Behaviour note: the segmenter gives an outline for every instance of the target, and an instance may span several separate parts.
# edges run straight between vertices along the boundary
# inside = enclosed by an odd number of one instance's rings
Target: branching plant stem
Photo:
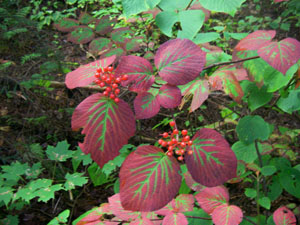
[[[242,62],[254,59],[261,58],[258,56],[253,56],[255,57],[251,57],[239,60],[228,62],[226,62],[216,63],[203,68],[203,70],[209,69],[217,66],[228,65]]]

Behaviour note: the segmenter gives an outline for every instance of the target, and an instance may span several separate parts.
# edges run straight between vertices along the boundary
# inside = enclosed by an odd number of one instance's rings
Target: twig
[[[91,90],[100,91],[104,91],[105,89],[106,88],[102,88],[96,85],[86,85],[88,86],[79,87],[82,89]],[[65,83],[63,82],[54,81],[50,81],[50,87],[57,88],[62,88],[66,87]]]
[[[259,225],[257,224],[251,220],[245,217],[243,217],[243,219],[250,223],[254,225]]]
[[[226,62],[216,63],[203,68],[203,70],[209,69],[217,66],[226,65],[237,63],[246,61],[254,59],[261,58],[258,56],[253,56],[255,57],[251,57],[239,60],[228,62]]]
[[[193,1],[194,0],[191,0],[188,5],[185,9],[185,10],[189,10],[188,9],[191,5]]]

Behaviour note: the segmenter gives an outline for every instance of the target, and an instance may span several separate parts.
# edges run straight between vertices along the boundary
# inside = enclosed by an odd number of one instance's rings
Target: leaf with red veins
[[[179,164],[175,158],[167,156],[162,149],[157,147],[148,145],[149,146],[139,146],[136,151],[132,152],[126,159],[122,165],[120,172],[120,194],[122,205],[127,210],[143,211],[147,212],[157,210],[168,204],[175,196],[178,192],[181,182],[181,175],[179,174],[180,168]]]
[[[271,66],[285,75],[288,69],[292,66],[297,63],[297,62],[300,58],[300,42],[293,38],[287,38],[278,42],[273,42],[262,45],[258,51],[259,56],[267,62]]]
[[[241,209],[238,206],[232,205],[223,204],[219,206],[212,212],[212,219],[215,225],[237,225],[241,223],[243,218],[243,213]]]
[[[223,203],[228,203],[229,199],[229,194],[227,189],[223,186],[216,186],[218,187],[206,188],[199,192],[201,193],[196,194],[195,197],[200,206],[207,214],[211,214],[214,210],[214,209],[220,205],[225,204]]]
[[[81,220],[76,223],[78,225],[90,224],[94,223],[99,224],[97,223],[104,222],[100,220],[102,219],[104,214],[110,214],[109,204],[108,203],[104,203],[99,207],[93,209],[87,212],[88,214],[81,219]]]
[[[146,218],[138,218],[128,224],[129,225],[154,225],[154,223],[150,220]]]
[[[187,39],[174,39],[168,41],[161,45],[156,53],[155,58],[155,66],[157,67],[159,75],[162,79],[172,85],[182,85],[187,83],[195,79],[202,71],[206,61],[206,54],[201,48],[191,41]]]
[[[181,92],[179,88],[178,87],[167,84],[163,85],[162,85],[160,89],[157,97],[159,102],[162,107],[167,108],[174,108],[180,105],[181,99]]]
[[[112,64],[115,60],[115,55],[109,57],[101,59],[85,65],[81,66],[75,70],[67,74],[66,77],[65,83],[68,88],[71,89],[88,85],[94,82],[95,80],[95,74],[97,69],[106,67]]]
[[[162,225],[188,225],[188,221],[185,215],[181,213],[170,213],[168,214],[164,217]]]
[[[276,34],[276,31],[274,30],[258,30],[250,34],[244,38],[235,46],[234,51],[257,50],[262,46],[266,44],[269,44]]]
[[[128,75],[128,80],[122,82],[123,87],[124,86],[128,86],[129,84],[129,90],[137,92],[140,92],[147,91],[151,86],[154,82],[155,78],[154,79],[153,73],[152,66],[149,61],[141,57],[131,55],[129,56],[122,56],[120,59],[119,64],[115,71],[117,76],[126,75],[124,74]]]
[[[284,206],[282,206],[275,211],[273,215],[273,219],[276,225],[296,225],[297,221],[296,222],[296,218],[293,212],[286,207]]]
[[[236,177],[237,161],[236,157],[234,153],[231,149],[227,141],[216,131],[212,129],[206,128],[202,128],[196,133],[192,139],[193,143],[187,150],[191,150],[194,152],[191,155],[187,154],[185,156],[185,160],[188,170],[191,174],[194,180],[199,183],[208,187],[212,187],[217,186],[222,184],[228,180]]]
[[[118,193],[108,198],[110,206],[112,213],[120,219],[123,220],[127,221],[130,220],[134,220],[138,218],[141,214],[142,213],[138,212],[127,210],[124,209],[121,203],[120,196],[120,194]]]
[[[187,102],[188,102],[191,97],[192,97],[192,100],[189,112],[192,112],[199,108],[209,96],[209,85],[207,80],[201,79],[200,80],[196,80],[192,82],[191,83],[187,89],[185,90],[183,94],[184,96],[182,99],[181,106],[182,106]]]
[[[99,93],[90,96],[80,103],[76,108],[72,116],[72,130],[84,129],[80,132],[85,135],[84,142],[79,144],[79,146],[84,153],[87,154],[91,153],[92,159],[101,167],[107,162],[120,154],[119,151],[123,145],[127,144],[130,137],[134,135],[135,131],[135,117],[129,105],[124,101],[120,99],[120,103],[116,103],[112,100]]]
[[[200,192],[201,191],[206,187],[202,185],[201,184],[196,182],[192,177],[190,173],[188,171],[183,174],[183,175],[185,179],[185,181],[188,187],[192,189],[194,191]]]
[[[137,95],[134,101],[134,108],[137,120],[138,119],[145,119],[150,118],[154,116],[158,113],[160,109],[160,105],[158,100],[157,97],[152,94],[148,92],[142,92]]]

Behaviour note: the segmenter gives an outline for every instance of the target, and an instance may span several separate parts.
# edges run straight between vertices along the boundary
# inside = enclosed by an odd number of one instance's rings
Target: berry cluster
[[[189,133],[188,132],[187,130],[183,130],[179,133],[179,130],[175,128],[175,123],[176,122],[172,121],[168,124],[172,127],[173,131],[168,133],[169,132],[164,132],[162,135],[162,139],[159,139],[158,143],[163,147],[168,149],[167,150],[166,154],[171,157],[174,153],[179,156],[176,158],[180,161],[184,160],[184,155],[188,146],[192,146],[193,142],[190,140],[190,136],[186,135]],[[194,151],[188,149],[187,154],[191,155]],[[181,134],[182,137],[180,139],[180,134]]]
[[[115,77],[115,73],[113,71],[113,67],[107,67],[103,68],[98,68],[94,76],[96,77],[95,83],[101,87],[101,88],[105,88],[105,90],[102,94],[112,99],[117,103],[121,100],[117,97],[120,92],[119,86],[122,81],[126,81],[128,79],[128,75],[124,75],[119,77]]]

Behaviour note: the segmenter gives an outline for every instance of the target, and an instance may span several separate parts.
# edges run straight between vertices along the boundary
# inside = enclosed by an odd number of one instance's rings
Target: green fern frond
[[[25,55],[21,58],[21,62],[22,66],[25,62],[41,57],[41,54],[39,53],[33,53]]]

